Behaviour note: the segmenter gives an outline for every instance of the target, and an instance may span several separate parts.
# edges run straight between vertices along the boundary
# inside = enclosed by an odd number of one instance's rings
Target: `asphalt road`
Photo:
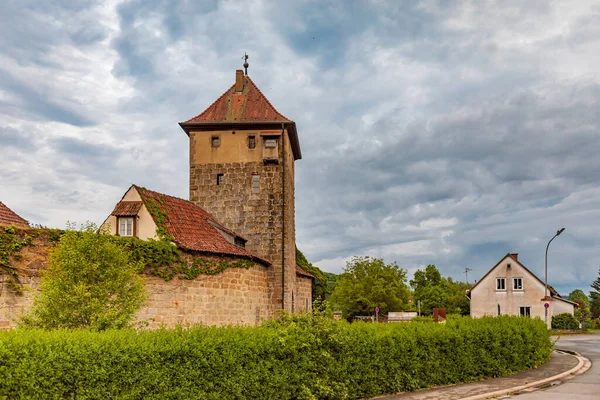
[[[559,338],[555,345],[556,349],[561,349],[575,351],[587,358],[592,362],[591,368],[583,374],[552,387],[535,392],[522,394],[514,397],[515,399],[522,400],[586,400],[600,400],[600,334],[589,334],[587,335],[579,335],[563,336]]]

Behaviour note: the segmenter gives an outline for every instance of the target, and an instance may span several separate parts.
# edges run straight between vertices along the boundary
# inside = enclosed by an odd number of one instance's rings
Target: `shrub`
[[[498,376],[537,366],[548,360],[552,347],[548,331],[541,320],[505,316],[479,319],[458,318],[449,320],[446,324],[350,324],[319,317],[301,317],[293,315],[255,327],[198,327],[190,329],[147,331],[113,330],[97,332],[86,330],[18,330],[0,333],[0,398],[67,398],[174,399],[191,398],[214,399],[353,399]]]
[[[143,279],[136,273],[140,268],[139,264],[132,262],[127,251],[115,243],[110,235],[97,232],[97,228],[91,223],[81,231],[69,230],[60,237],[58,246],[50,255],[49,266],[42,276],[41,291],[35,298],[32,310],[22,318],[21,325],[48,329],[65,328],[88,328],[96,330],[126,327],[146,299]]]
[[[564,313],[553,316],[551,324],[552,329],[579,329],[579,323],[575,316],[569,313]]]

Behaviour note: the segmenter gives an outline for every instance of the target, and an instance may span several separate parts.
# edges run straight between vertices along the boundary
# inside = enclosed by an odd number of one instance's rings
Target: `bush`
[[[22,317],[21,325],[48,329],[65,328],[89,328],[95,330],[122,328],[127,326],[146,299],[145,289],[142,277],[136,273],[141,268],[138,263],[132,261],[127,250],[115,243],[111,235],[99,233],[93,223],[83,227],[82,231],[68,230],[60,237],[58,247],[51,252],[48,269],[43,272],[40,291],[35,298],[33,308],[29,313]]]
[[[552,329],[579,329],[579,323],[575,316],[569,313],[564,313],[553,316],[551,324]]]
[[[503,375],[538,366],[548,360],[552,347],[548,331],[541,320],[505,316],[479,319],[456,318],[444,324],[350,324],[325,318],[289,316],[257,327],[199,327],[191,329],[149,331],[113,330],[97,332],[86,330],[65,331],[18,330],[0,333],[0,398],[66,398],[89,399],[109,398],[132,399],[176,399],[191,398],[214,399],[354,399]]]

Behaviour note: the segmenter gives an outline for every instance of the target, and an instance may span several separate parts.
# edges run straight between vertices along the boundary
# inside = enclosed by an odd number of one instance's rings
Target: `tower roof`
[[[225,126],[245,127],[250,126],[281,127],[285,126],[288,130],[295,160],[302,158],[295,122],[280,114],[255,84],[249,76],[245,76],[240,69],[236,73],[236,82],[204,111],[196,116],[179,124],[189,136],[190,128],[199,127]]]

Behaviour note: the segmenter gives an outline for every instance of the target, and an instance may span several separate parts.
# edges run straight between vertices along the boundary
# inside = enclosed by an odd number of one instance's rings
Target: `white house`
[[[563,313],[574,313],[575,303],[563,298],[549,285],[548,297],[545,297],[545,283],[518,261],[518,254],[507,254],[488,272],[473,287],[470,292],[470,309],[472,317],[476,317],[496,315],[518,315],[534,317],[545,319],[547,310],[547,322],[549,328],[552,316]]]

